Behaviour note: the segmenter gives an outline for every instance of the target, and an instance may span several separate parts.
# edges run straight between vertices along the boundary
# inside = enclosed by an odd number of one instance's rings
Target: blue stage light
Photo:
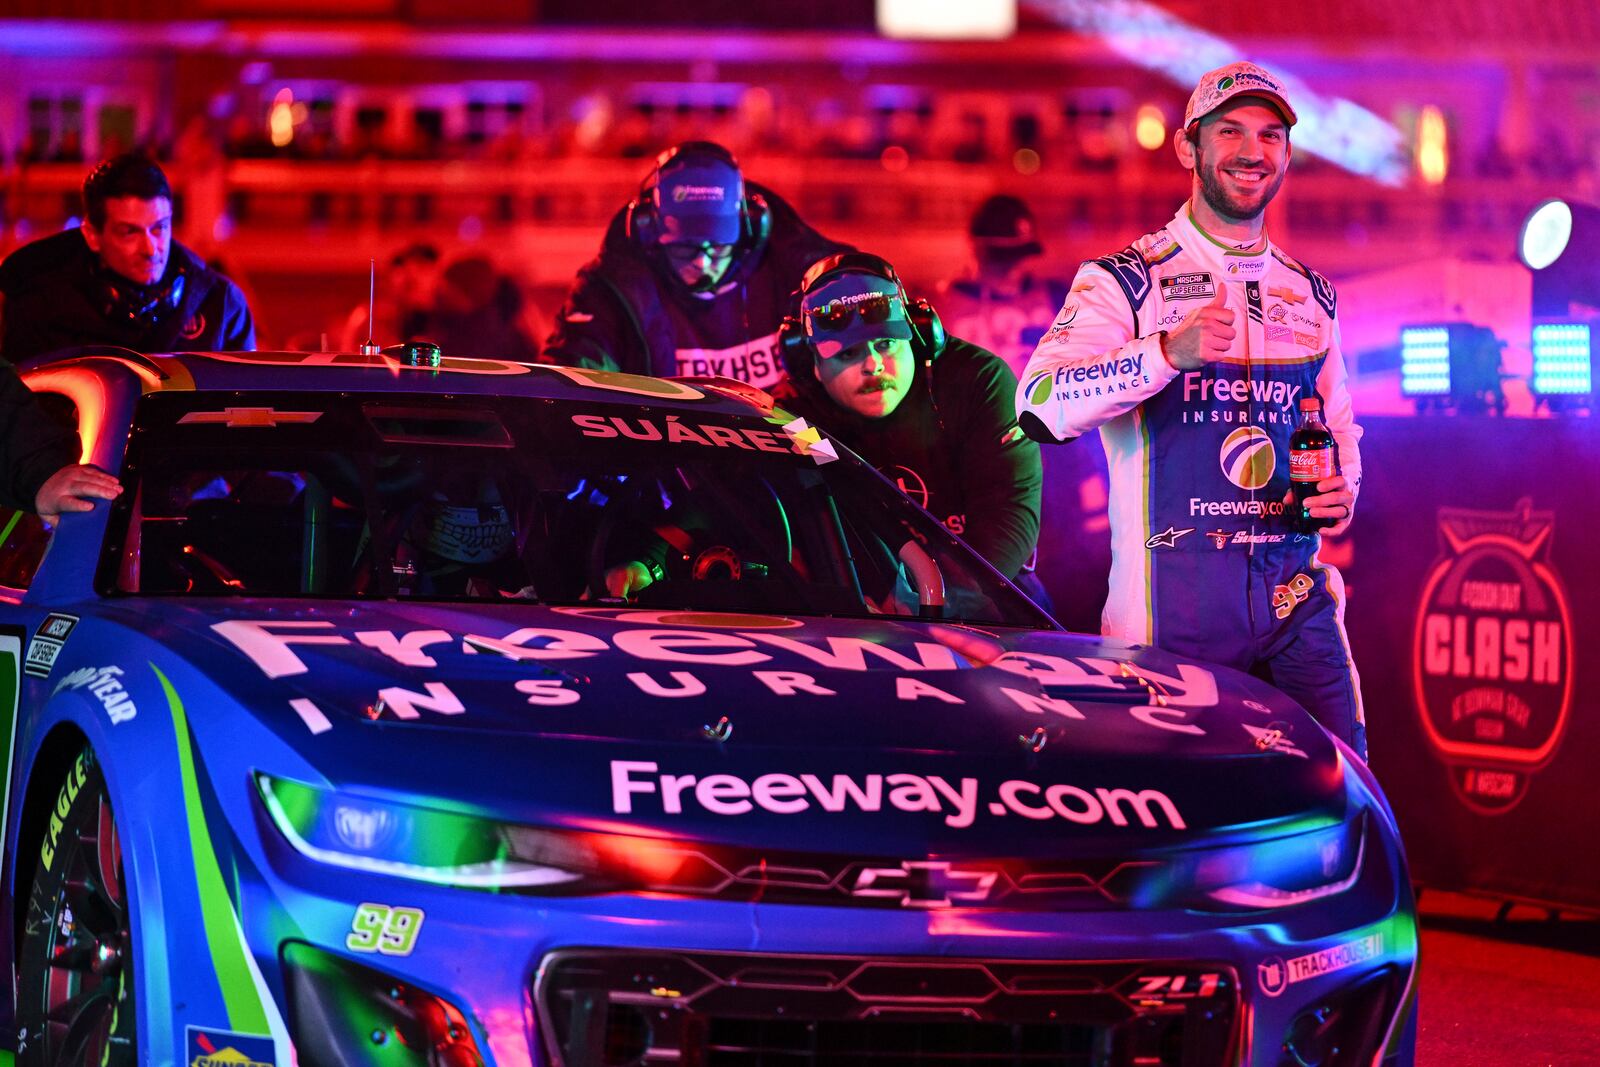
[[[1451,393],[1450,328],[1444,325],[1402,327],[1401,332],[1401,393],[1407,397],[1445,397]]]
[[[1554,322],[1535,324],[1532,330],[1533,392],[1540,397],[1574,397],[1591,395],[1593,378],[1592,349],[1592,332],[1590,323]]]

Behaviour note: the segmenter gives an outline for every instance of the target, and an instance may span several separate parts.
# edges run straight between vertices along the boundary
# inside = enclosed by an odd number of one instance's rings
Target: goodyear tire
[[[133,974],[128,905],[116,826],[102,774],[87,747],[69,765],[40,831],[42,843],[35,861],[18,961],[17,988],[18,1064],[22,1067],[78,1066],[119,1067],[136,1063]]]

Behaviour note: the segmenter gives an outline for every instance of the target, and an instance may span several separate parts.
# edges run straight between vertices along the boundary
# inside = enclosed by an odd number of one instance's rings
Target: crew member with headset
[[[924,299],[911,300],[892,265],[875,255],[854,252],[831,256],[812,265],[799,284],[797,315],[786,320],[779,337],[789,376],[776,395],[779,404],[854,450],[1043,605],[1048,601],[1029,565],[1039,536],[1042,474],[1039,448],[1018,430],[1014,408],[1015,376],[999,357],[969,342],[946,335],[937,313]]]
[[[849,247],[827,239],[800,219],[792,207],[766,188],[745,181],[735,157],[719,144],[695,141],[682,143],[662,153],[635,199],[613,216],[598,256],[580,271],[541,357],[544,362],[662,376],[721,374],[768,390],[782,378],[782,366],[776,350],[777,332],[796,284],[811,262]]]
[[[243,293],[232,281],[206,267],[191,251],[172,239],[172,192],[161,167],[143,155],[127,154],[100,163],[83,182],[84,220],[80,228],[35,241],[15,251],[0,264],[0,352],[14,363],[87,345],[113,345],[144,352],[254,350],[255,327]]]

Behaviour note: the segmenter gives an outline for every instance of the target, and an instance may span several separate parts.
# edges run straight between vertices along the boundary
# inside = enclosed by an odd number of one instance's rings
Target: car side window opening
[[[29,587],[49,545],[55,526],[44,521],[36,514],[18,509],[0,509],[0,587],[25,590]],[[77,409],[72,400],[64,395],[46,390],[38,390],[35,394],[44,410],[57,421],[76,430],[78,425]]]
[[[640,431],[681,411],[499,397],[406,398],[303,393],[251,396],[251,407],[297,412],[296,417],[236,425],[210,414],[239,403],[199,392],[142,397],[123,479],[128,489],[115,505],[108,535],[116,545],[98,580],[105,593],[170,595],[576,602],[604,600],[606,568],[631,560],[647,561],[656,577],[635,599],[642,606],[691,610],[859,616],[886,613],[1047,627],[1053,623],[864,464],[828,463],[783,449],[737,449],[671,442]],[[778,441],[759,417],[707,416],[705,440],[729,440],[743,428]],[[633,433],[598,434],[614,411]]]

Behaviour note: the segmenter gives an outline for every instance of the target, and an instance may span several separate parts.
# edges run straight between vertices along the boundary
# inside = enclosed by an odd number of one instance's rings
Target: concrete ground
[[[1421,898],[1422,950],[1418,1067],[1571,1067],[1600,1064],[1600,922],[1592,917],[1548,919],[1545,910],[1519,906],[1497,921],[1498,903],[1457,894],[1425,890]]]

